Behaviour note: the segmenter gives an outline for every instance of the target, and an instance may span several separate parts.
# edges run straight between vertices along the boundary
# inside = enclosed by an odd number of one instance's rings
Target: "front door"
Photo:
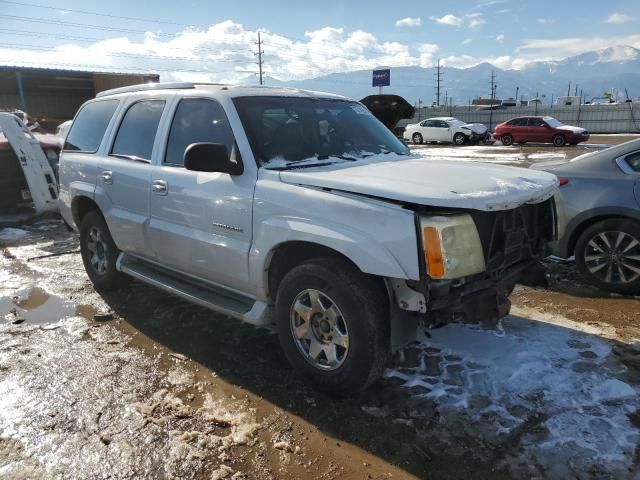
[[[541,118],[537,117],[530,117],[528,121],[528,132],[527,136],[534,142],[546,143],[551,141],[551,135],[548,133],[551,131]]]
[[[223,108],[219,103],[211,99],[190,97],[179,100],[170,126],[164,157],[153,168],[151,183],[151,216],[149,226],[149,238],[158,261],[175,270],[205,280],[245,291],[248,283],[248,259],[252,230],[252,202],[255,179],[248,172],[235,176],[227,174],[189,171],[184,168],[183,158],[186,148],[193,143],[206,142],[224,144],[232,157],[238,155],[232,130]]]

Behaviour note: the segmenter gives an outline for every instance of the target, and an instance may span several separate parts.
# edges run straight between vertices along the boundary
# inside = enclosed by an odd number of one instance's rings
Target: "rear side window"
[[[633,170],[637,172],[640,172],[640,152],[636,152],[631,154],[626,157],[625,158],[626,161]]]
[[[184,154],[187,147],[191,144],[205,142],[222,144],[226,146],[228,155],[231,155],[234,143],[234,137],[226,115],[222,106],[217,101],[198,98],[182,99],[176,110],[169,135],[164,163],[172,165],[183,165]]]
[[[527,118],[517,118],[508,122],[507,125],[512,126],[526,126],[527,124]]]
[[[74,151],[90,153],[95,153],[98,149],[110,121],[118,105],[119,101],[115,99],[113,100],[96,101],[86,105],[81,109],[76,118],[66,139],[63,150],[67,151]]]
[[[143,160],[150,161],[152,153],[155,137],[165,104],[165,100],[146,100],[137,102],[130,106],[123,118],[121,122],[111,151],[111,155],[118,156],[129,157],[134,160]]]

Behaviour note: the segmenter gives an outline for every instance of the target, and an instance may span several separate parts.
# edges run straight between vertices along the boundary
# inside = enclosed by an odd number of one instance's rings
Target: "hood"
[[[559,127],[556,127],[557,129],[562,130],[570,131],[574,133],[581,133],[586,131],[586,129],[579,127],[571,126],[567,125],[563,125]]]
[[[509,166],[406,157],[393,161],[384,161],[368,159],[354,163],[348,162],[326,166],[280,171],[281,182],[332,189],[427,206],[495,211],[515,208],[523,204],[541,202],[553,196],[558,186],[558,178],[549,173]]]

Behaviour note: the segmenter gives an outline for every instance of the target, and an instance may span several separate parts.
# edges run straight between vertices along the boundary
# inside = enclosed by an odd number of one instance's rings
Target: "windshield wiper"
[[[335,155],[331,154],[333,155],[318,155],[317,158],[319,160],[326,160],[330,158],[336,158],[349,161],[356,161],[359,159],[358,158],[347,154],[347,155],[341,154],[343,155]]]

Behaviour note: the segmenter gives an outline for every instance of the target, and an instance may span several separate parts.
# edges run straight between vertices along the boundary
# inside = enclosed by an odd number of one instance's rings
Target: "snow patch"
[[[5,241],[13,241],[24,238],[29,235],[28,231],[18,228],[7,227],[0,230],[0,240]]]

